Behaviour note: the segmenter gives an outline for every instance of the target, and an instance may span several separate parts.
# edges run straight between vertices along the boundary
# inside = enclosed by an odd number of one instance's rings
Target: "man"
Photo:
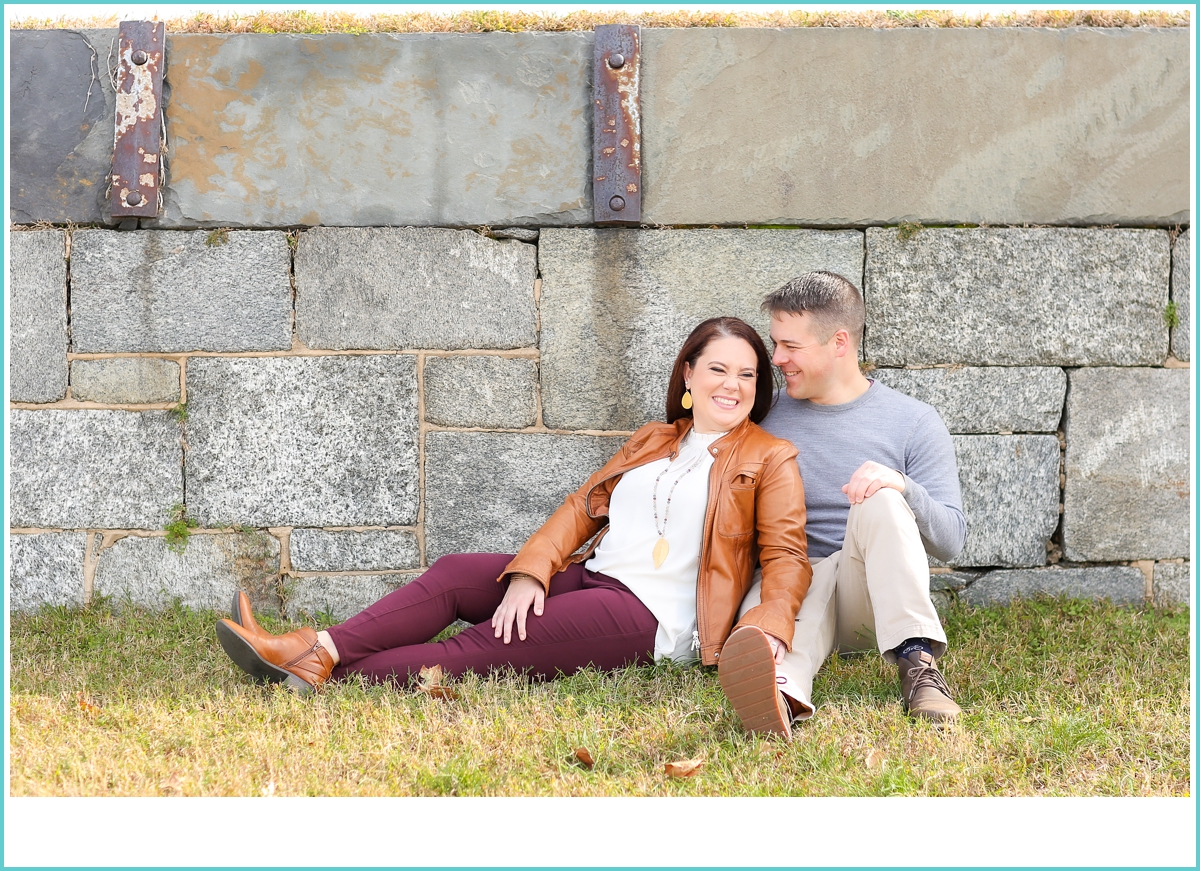
[[[955,455],[949,432],[935,409],[863,376],[858,361],[866,314],[862,294],[850,281],[835,273],[820,271],[799,275],[765,298],[763,308],[771,314],[772,361],[783,373],[786,389],[762,425],[771,433],[795,443],[805,491],[808,549],[815,574],[798,616],[792,651],[786,652],[754,634],[753,626],[736,631],[724,649],[722,682],[745,679],[733,664],[775,659],[779,694],[759,679],[759,711],[770,708],[769,723],[756,731],[790,733],[790,720],[812,716],[811,689],[813,675],[833,650],[877,648],[888,661],[898,664],[902,698],[908,714],[942,725],[952,723],[960,712],[935,662],[946,651],[946,639],[929,593],[927,553],[946,561],[961,552],[966,534]],[[742,604],[743,613],[760,601],[756,583]],[[777,698],[774,707],[761,700]]]

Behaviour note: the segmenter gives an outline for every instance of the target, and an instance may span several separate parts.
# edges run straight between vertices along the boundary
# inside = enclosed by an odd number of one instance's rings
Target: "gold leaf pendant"
[[[669,551],[669,546],[667,541],[664,537],[660,537],[653,548],[653,555],[654,567],[656,570],[661,567],[667,556]]]

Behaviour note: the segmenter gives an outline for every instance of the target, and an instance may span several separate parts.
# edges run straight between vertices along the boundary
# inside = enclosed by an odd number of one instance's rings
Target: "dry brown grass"
[[[475,10],[449,14],[422,12],[395,14],[359,15],[341,12],[261,11],[250,15],[199,13],[192,17],[165,19],[168,33],[397,33],[454,32],[462,33],[539,31],[544,32],[589,31],[599,24],[634,24],[646,27],[853,27],[885,29],[912,27],[958,28],[1001,27],[1109,27],[1190,27],[1190,11],[1048,10],[1001,14],[964,15],[942,10],[896,11],[829,11],[782,10],[763,13],[728,11],[675,11],[632,13],[618,10],[568,12],[563,14]],[[46,29],[116,27],[117,16],[89,17],[32,17],[14,20],[11,27],[18,29]]]

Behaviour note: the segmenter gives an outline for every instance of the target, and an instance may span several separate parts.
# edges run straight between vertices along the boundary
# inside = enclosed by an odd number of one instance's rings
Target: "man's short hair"
[[[763,299],[762,310],[772,315],[787,313],[798,315],[807,312],[811,317],[818,340],[825,344],[838,329],[846,329],[855,348],[861,348],[865,319],[865,306],[862,294],[853,283],[840,274],[822,270],[802,274],[790,280]]]

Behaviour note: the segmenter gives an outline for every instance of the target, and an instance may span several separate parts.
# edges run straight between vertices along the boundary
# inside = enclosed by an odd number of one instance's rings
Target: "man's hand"
[[[784,656],[787,651],[786,645],[779,639],[769,633],[764,633],[769,643],[773,654],[774,660],[777,665],[782,664]]]
[[[904,489],[904,478],[897,470],[891,469],[873,461],[867,461],[855,471],[848,483],[842,487],[842,491],[846,494],[851,504],[859,504],[882,488],[890,488],[902,493]]]
[[[544,609],[545,591],[540,582],[527,574],[516,573],[510,580],[508,588],[490,623],[495,631],[494,637],[499,638],[503,633],[503,644],[510,644],[514,619],[516,623],[518,637],[523,641],[526,637],[526,625],[527,617],[531,604],[535,616],[541,616]]]

